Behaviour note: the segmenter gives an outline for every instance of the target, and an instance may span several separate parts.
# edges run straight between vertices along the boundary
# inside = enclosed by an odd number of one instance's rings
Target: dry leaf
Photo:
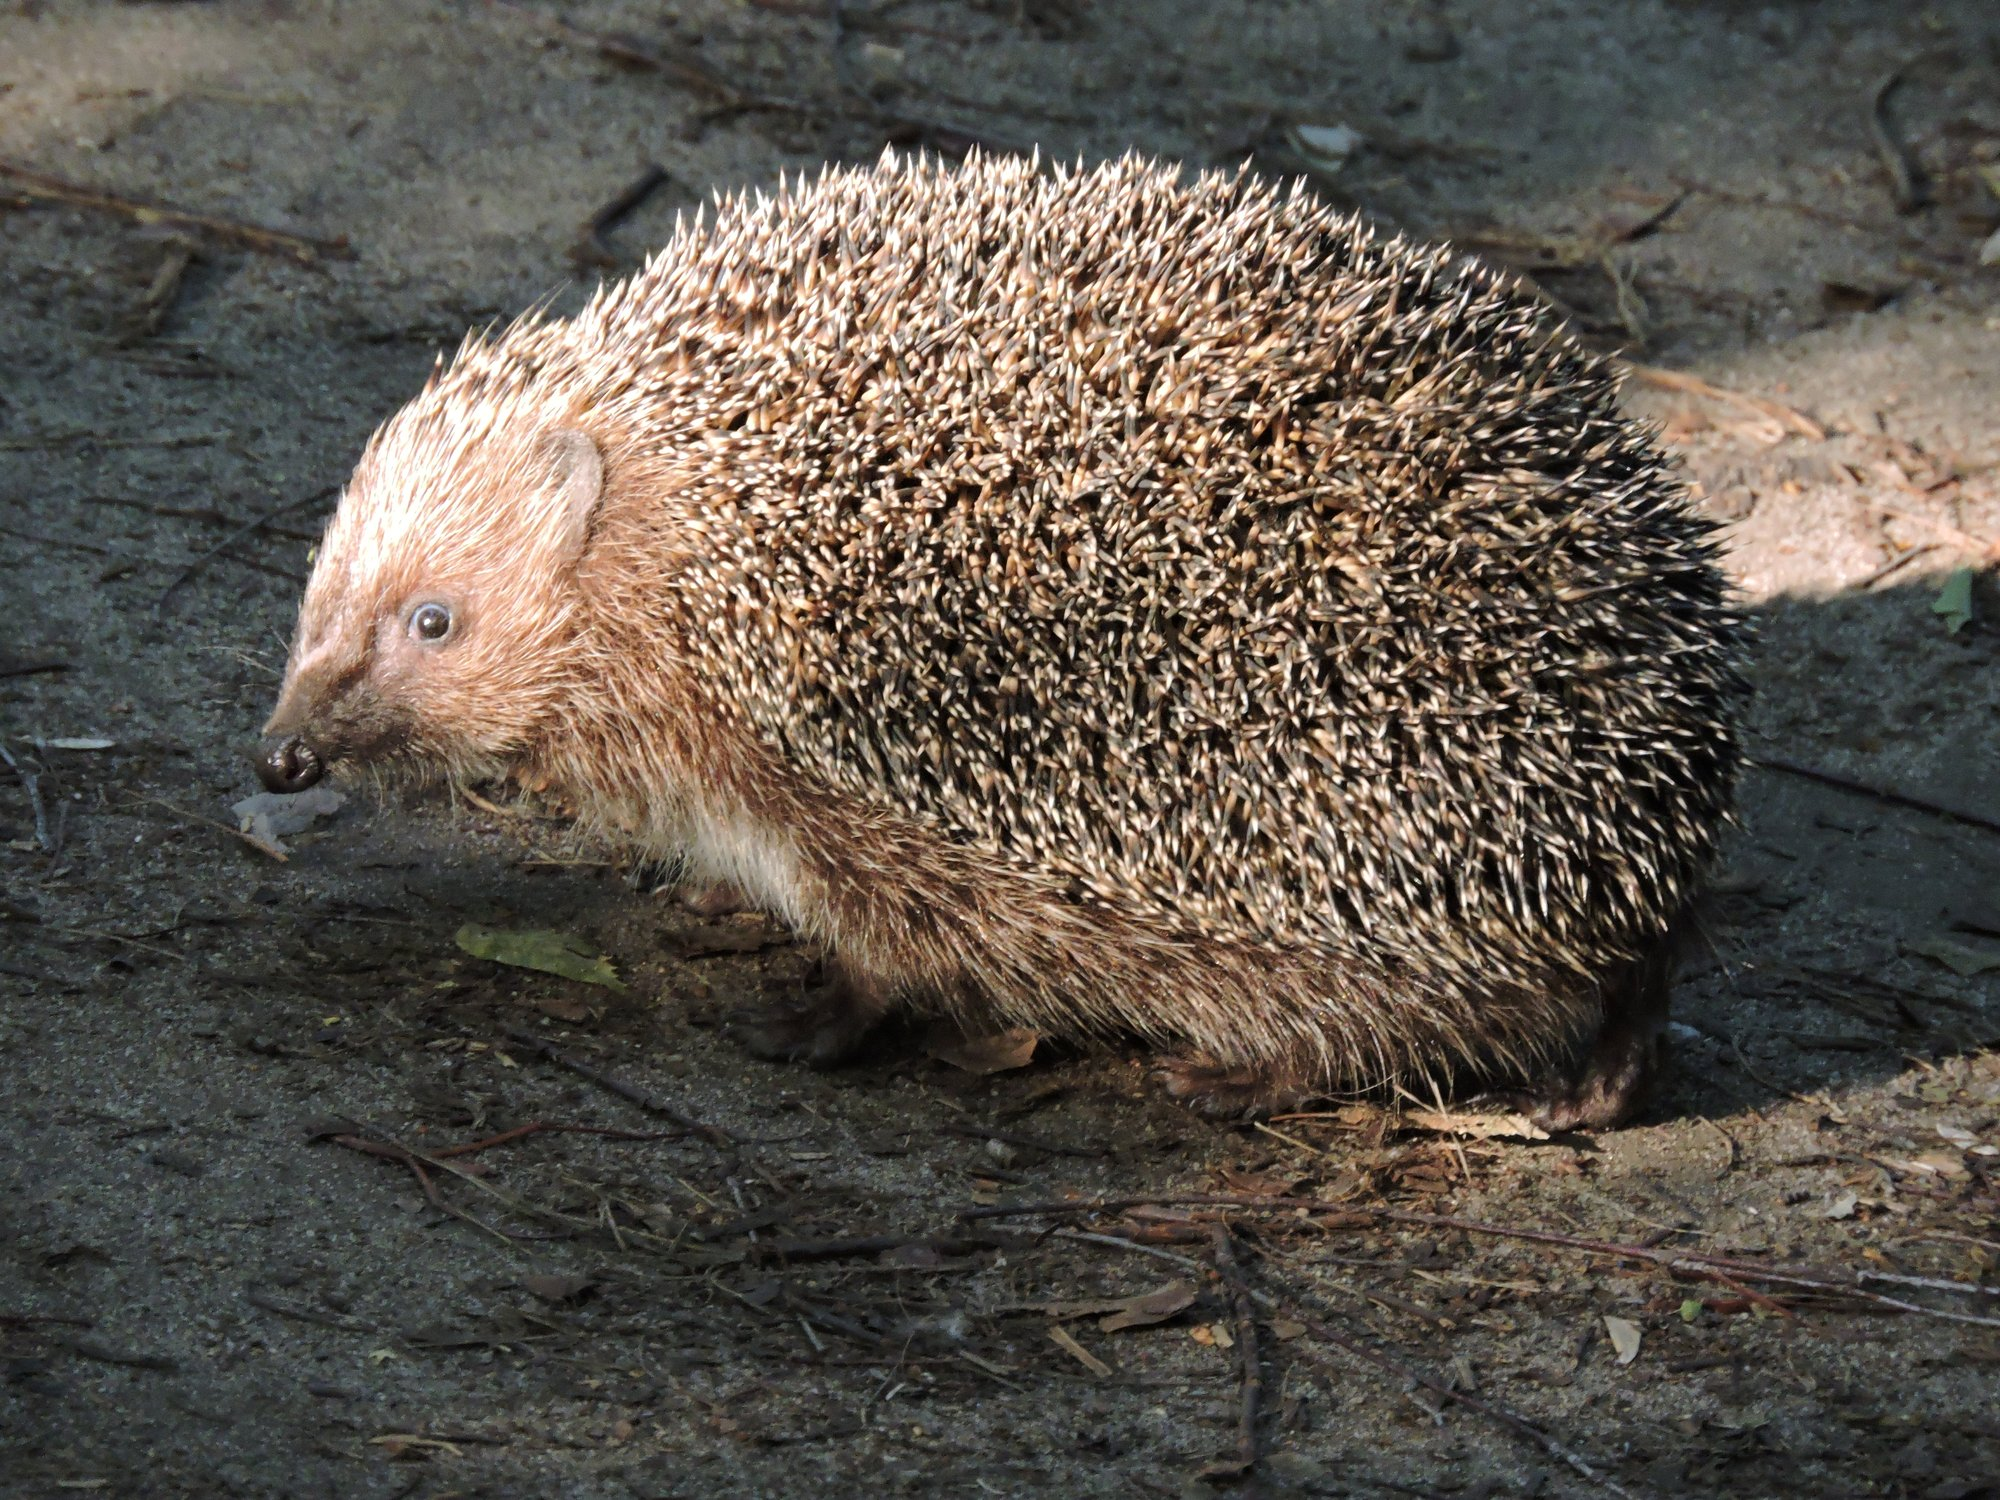
[[[259,793],[231,804],[239,831],[251,842],[277,858],[283,859],[287,852],[282,839],[305,830],[318,819],[332,815],[344,804],[345,796],[336,786],[324,783],[304,791],[291,794]]]
[[[1637,1358],[1641,1343],[1641,1330],[1639,1326],[1627,1319],[1605,1315],[1603,1321],[1620,1366],[1630,1365]]]
[[[1028,1064],[1038,1044],[1040,1034],[1032,1029],[1016,1028],[977,1037],[967,1037],[948,1033],[926,1040],[926,1051],[929,1056],[968,1073],[986,1075],[1020,1068]]]
[[[548,1274],[526,1276],[521,1279],[520,1285],[531,1294],[544,1301],[556,1303],[579,1299],[596,1286],[595,1279],[589,1275],[579,1274],[563,1275]]]
[[[1100,1319],[1098,1326],[1101,1332],[1109,1333],[1161,1323],[1183,1312],[1195,1300],[1196,1290],[1191,1282],[1174,1281],[1152,1291],[1127,1298],[1115,1309]]]
[[[531,998],[531,1002],[538,1011],[553,1018],[572,1023],[581,1022],[589,1017],[591,1009],[587,1002],[571,996],[551,995],[538,995]]]

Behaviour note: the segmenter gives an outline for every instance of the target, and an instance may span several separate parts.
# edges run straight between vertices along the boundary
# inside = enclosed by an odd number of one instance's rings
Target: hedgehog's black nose
[[[259,776],[266,789],[275,793],[296,793],[311,787],[321,779],[325,769],[323,759],[310,743],[297,734],[268,737],[260,747],[256,763]]]

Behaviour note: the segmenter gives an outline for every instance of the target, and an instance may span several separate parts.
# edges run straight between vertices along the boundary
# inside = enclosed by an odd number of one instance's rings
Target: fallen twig
[[[576,1060],[544,1040],[524,1032],[508,1029],[503,1034],[516,1044],[530,1048],[544,1058],[577,1074],[648,1112],[669,1120],[721,1150],[733,1151],[743,1144],[727,1131],[691,1117],[677,1107],[642,1089]]]
[[[0,657],[0,678],[8,678],[66,671],[72,669],[73,663],[61,659],[42,657]]]
[[[184,809],[173,803],[157,797],[147,796],[136,799],[138,803],[156,805],[188,823],[207,827],[227,834],[254,850],[279,862],[288,862],[289,855],[283,848],[254,834],[215,819]]]
[[[177,298],[182,281],[194,259],[195,245],[191,239],[176,235],[169,241],[165,255],[149,286],[129,316],[114,342],[119,347],[132,347],[157,333]]]
[[[472,1142],[436,1150],[432,1154],[441,1158],[469,1155],[543,1133],[566,1133],[587,1134],[621,1140],[644,1141],[674,1140],[683,1138],[687,1132],[683,1129],[672,1132],[637,1132],[613,1128],[563,1124],[544,1121],[534,1121]]]
[[[36,838],[45,853],[53,855],[57,852],[57,845],[52,834],[40,788],[40,776],[22,766],[4,744],[0,742],[0,757],[17,776],[29,800],[33,814]]]
[[[302,497],[288,498],[235,528],[209,549],[191,561],[171,580],[155,602],[154,614],[160,614],[174,593],[193,578],[200,570],[232,546],[291,511],[319,501],[337,492],[340,486],[330,484]]]
[[[245,1300],[255,1307],[283,1318],[346,1331],[356,1331],[364,1326],[352,1320],[288,1303],[267,1293],[259,1286],[252,1284],[245,1289]]]
[[[1927,813],[1988,831],[2000,832],[2000,818],[1967,811],[1914,795],[1771,755],[1760,754],[1746,762],[1752,767],[1787,774],[1885,803]]]
[[[968,1233],[964,1234],[911,1237],[906,1235],[878,1235],[780,1239],[759,1244],[756,1249],[772,1258],[793,1261],[841,1259],[907,1250],[926,1250],[941,1256],[966,1254],[977,1250],[1016,1246],[1020,1242],[1013,1238]],[[704,1241],[715,1236],[702,1234]]]
[[[565,17],[546,15],[508,0],[489,0],[489,4],[529,20],[557,38],[592,50],[606,58],[624,66],[658,73],[716,101],[725,112],[767,111],[800,114],[816,113],[817,107],[809,103],[743,90],[691,58],[668,54],[640,40],[621,33],[603,32],[579,25]]]
[[[1399,1381],[1420,1386],[1441,1398],[1499,1423],[1589,1480],[1600,1484],[1623,1497],[1630,1493],[1519,1414],[1506,1407],[1476,1397],[1342,1333],[1298,1307],[1261,1290],[1251,1289],[1248,1295],[1257,1303],[1292,1319],[1315,1336],[1393,1375]],[[1057,1238],[1115,1246],[1199,1271],[1204,1263],[1191,1257],[1113,1235],[1071,1230],[1055,1232]],[[1306,1357],[1325,1364],[1324,1358],[1308,1345],[1300,1351]]]
[[[1883,515],[1923,527],[1945,542],[1977,557],[1984,563],[2000,562],[2000,539],[1987,539],[1976,536],[1929,517],[1896,507],[1884,505],[1879,507]]]
[[[1859,593],[1875,587],[1917,560],[1938,550],[1937,543],[1928,543],[1915,546],[1879,566],[1850,586],[1850,592]]]
[[[1903,69],[1899,67],[1886,75],[1871,92],[1868,105],[1868,124],[1877,152],[1890,178],[1893,202],[1898,213],[1905,215],[1915,212],[1929,201],[1928,188],[1919,169],[1909,153],[1896,138],[1887,114],[1887,99],[1904,80]]]
[[[649,163],[641,174],[594,214],[580,230],[576,242],[570,252],[571,261],[579,266],[615,268],[622,260],[606,241],[606,235],[656,191],[673,180],[665,168],[656,163]]]
[[[1647,386],[1728,402],[1754,412],[1778,424],[1781,429],[1813,441],[1824,441],[1827,432],[1820,424],[1796,409],[1774,400],[1721,387],[1688,373],[1622,360],[1617,362],[1619,368],[1632,378]]]
[[[1258,1463],[1256,1427],[1262,1392],[1262,1380],[1253,1294],[1236,1259],[1228,1226],[1218,1222],[1209,1226],[1211,1260],[1217,1275],[1229,1291],[1233,1307],[1237,1353],[1242,1373],[1237,1422],[1237,1452],[1233,1458],[1214,1460],[1201,1469],[1203,1477],[1235,1476],[1250,1473]]]
[[[328,259],[349,260],[354,254],[345,237],[330,240],[307,237],[246,222],[152,203],[61,179],[0,160],[0,178],[15,185],[15,190],[31,198],[62,202],[119,214],[141,223],[166,225],[184,229],[261,253],[284,255],[302,264],[313,265]]]
[[[1565,1248],[1618,1259],[1637,1260],[1676,1275],[1705,1280],[1759,1281],[1846,1296],[1872,1305],[1976,1326],[2000,1328],[2000,1319],[1933,1308],[1868,1289],[1867,1282],[1935,1289],[1945,1285],[1964,1294],[2000,1297],[2000,1288],[1867,1271],[1839,1273],[1809,1267],[1785,1268],[1732,1257],[1599,1240],[1561,1233],[1354,1203],[1242,1194],[1176,1194],[971,1207],[956,1212],[961,1221],[1014,1216],[1064,1217],[1163,1206],[1227,1208],[1265,1213],[1307,1213],[1332,1216],[1357,1226],[1370,1223],[1399,1223]]]

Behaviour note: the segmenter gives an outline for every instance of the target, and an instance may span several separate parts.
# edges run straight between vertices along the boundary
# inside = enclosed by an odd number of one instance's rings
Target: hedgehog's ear
[[[593,520],[602,498],[604,481],[602,453],[597,444],[586,432],[571,427],[548,431],[539,442],[550,468],[550,483],[556,510],[553,528],[561,559],[568,564],[578,561],[585,549]]]

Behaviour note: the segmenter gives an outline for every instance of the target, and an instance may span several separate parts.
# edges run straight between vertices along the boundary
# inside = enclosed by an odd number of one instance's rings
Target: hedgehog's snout
[[[303,791],[317,783],[325,773],[325,757],[308,741],[299,734],[270,735],[262,742],[256,758],[257,772],[262,783],[270,792],[287,794]]]

